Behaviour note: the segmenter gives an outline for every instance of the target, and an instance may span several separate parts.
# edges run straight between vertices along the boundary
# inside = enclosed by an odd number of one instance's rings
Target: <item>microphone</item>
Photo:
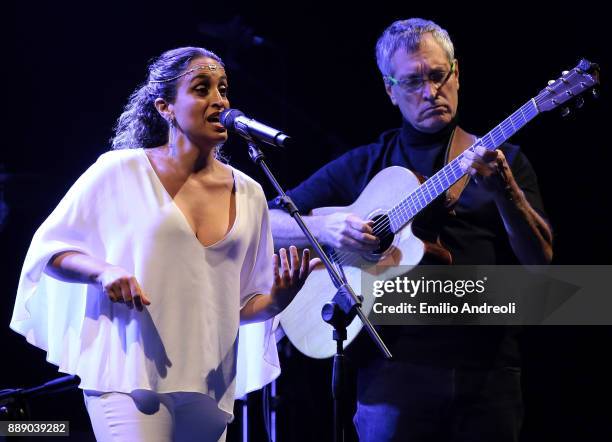
[[[279,147],[287,147],[293,140],[281,131],[263,124],[253,119],[246,117],[243,112],[236,109],[226,109],[220,113],[220,123],[229,131],[235,132],[249,140],[255,139],[268,144]]]

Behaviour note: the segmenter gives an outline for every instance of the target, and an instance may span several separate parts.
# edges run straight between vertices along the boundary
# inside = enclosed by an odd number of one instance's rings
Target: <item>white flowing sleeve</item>
[[[105,256],[96,221],[99,204],[108,197],[101,182],[108,177],[108,172],[111,167],[108,153],[103,155],[73,185],[54,210],[38,229],[34,235],[25,259],[20,278],[10,327],[15,331],[25,336],[28,342],[47,351],[47,360],[59,366],[61,372],[75,373],[80,349],[80,334],[85,311],[87,292],[92,288],[85,284],[64,283],[43,273],[51,257],[63,251],[73,250],[94,256]]]
[[[241,398],[247,393],[261,388],[275,379],[280,373],[280,366],[273,327],[274,317],[264,322],[253,323],[241,326],[239,330],[239,336],[236,389],[235,398]],[[271,289],[273,276],[273,258],[274,250],[267,206],[263,191],[258,185],[257,203],[261,221],[261,229],[255,256],[251,263],[244,263],[248,266],[248,273],[244,279],[245,283],[241,284],[240,305],[241,309],[255,294],[269,294]]]

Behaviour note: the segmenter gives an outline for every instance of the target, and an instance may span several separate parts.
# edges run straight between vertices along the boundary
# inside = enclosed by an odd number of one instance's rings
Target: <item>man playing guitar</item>
[[[545,215],[535,174],[529,162],[516,146],[505,143],[498,149],[487,149],[483,146],[465,151],[477,139],[457,127],[459,68],[448,33],[432,21],[409,19],[392,23],[377,41],[376,53],[386,92],[403,117],[403,127],[384,132],[376,142],[352,150],[325,166],[288,193],[305,217],[306,223],[323,244],[333,249],[336,257],[376,252],[386,249],[382,227],[359,213],[339,209],[316,212],[322,206],[349,206],[359,197],[376,174],[390,166],[402,166],[423,177],[430,177],[456,157],[462,172],[468,172],[415,218],[411,227],[423,249],[414,253],[422,263],[485,264],[546,264],[552,260],[552,232]],[[398,326],[381,331],[394,356],[392,361],[383,360],[366,342],[355,342],[358,365],[358,406],[354,421],[361,441],[479,440],[518,441],[522,418],[520,367],[516,330],[499,326]],[[276,247],[308,245],[297,224],[272,201],[271,222]],[[390,182],[387,192],[394,193]]]

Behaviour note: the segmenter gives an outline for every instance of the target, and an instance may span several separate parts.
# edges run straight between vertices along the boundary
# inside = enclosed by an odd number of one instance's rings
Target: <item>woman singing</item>
[[[315,263],[305,251],[300,263],[295,247],[274,256],[265,197],[261,187],[245,174],[219,161],[219,149],[228,137],[218,118],[228,106],[228,79],[221,58],[202,48],[187,47],[167,51],[151,63],[146,82],[134,92],[118,122],[112,151],[103,154],[76,182],[34,236],[22,270],[11,327],[47,353],[47,358],[63,372],[79,375],[96,438],[101,441],[224,440],[227,423],[231,421],[234,397],[264,386],[280,373],[271,319],[288,305]]]

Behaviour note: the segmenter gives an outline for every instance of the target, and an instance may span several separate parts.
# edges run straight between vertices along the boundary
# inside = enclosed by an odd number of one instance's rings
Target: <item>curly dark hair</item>
[[[151,148],[168,143],[169,124],[159,113],[154,104],[157,97],[172,103],[176,97],[176,90],[179,79],[164,81],[178,76],[185,71],[191,60],[201,57],[207,57],[215,60],[224,67],[222,59],[212,52],[203,48],[195,47],[183,47],[167,51],[155,59],[149,64],[147,81],[138,87],[131,95],[128,102],[119,118],[115,127],[115,136],[111,139],[113,149]]]

